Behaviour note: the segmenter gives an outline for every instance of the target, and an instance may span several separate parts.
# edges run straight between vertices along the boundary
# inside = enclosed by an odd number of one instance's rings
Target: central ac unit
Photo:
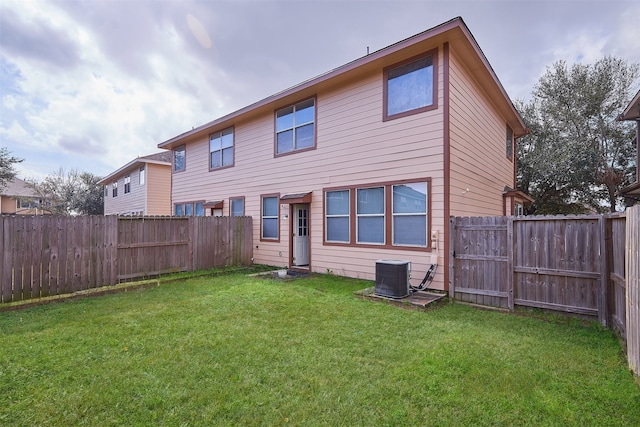
[[[378,260],[376,263],[376,273],[375,294],[378,295],[391,298],[402,298],[409,295],[410,261],[392,260]]]

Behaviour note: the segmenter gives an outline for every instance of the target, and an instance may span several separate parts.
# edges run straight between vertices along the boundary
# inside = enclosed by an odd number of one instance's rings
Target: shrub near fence
[[[121,281],[173,272],[213,268],[229,265],[250,265],[252,256],[252,217],[128,217],[104,216],[65,217],[59,216],[0,216],[0,302],[7,302],[70,293],[115,284]]]

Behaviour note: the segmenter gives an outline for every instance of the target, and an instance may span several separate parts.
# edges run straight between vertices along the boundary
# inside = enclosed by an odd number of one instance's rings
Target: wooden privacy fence
[[[482,305],[512,309],[516,306],[531,307],[597,317],[602,324],[616,328],[627,342],[630,367],[636,373],[640,372],[640,265],[640,206],[634,206],[622,214],[546,217],[482,217],[468,218],[454,217],[450,218],[449,295],[455,299]]]
[[[0,302],[7,302],[75,292],[82,290],[115,284],[121,281],[173,272],[213,268],[229,265],[249,265],[252,261],[252,217],[133,217],[99,216],[68,217],[56,216],[0,216]]]

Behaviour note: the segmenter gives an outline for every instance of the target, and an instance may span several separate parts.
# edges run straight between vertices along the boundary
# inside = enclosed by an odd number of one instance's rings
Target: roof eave
[[[640,90],[639,90],[624,111],[618,118],[619,121],[631,121],[640,120]]]
[[[286,97],[320,85],[328,81],[384,58],[402,50],[452,31],[460,30],[482,63],[495,87],[502,96],[507,106],[506,111],[511,114],[510,121],[516,138],[523,136],[529,133],[522,118],[512,102],[480,47],[461,17],[456,17],[444,23],[357,59],[334,69],[258,101],[243,108],[197,127],[158,144],[158,148],[171,149],[179,146],[193,138],[205,136],[209,133],[225,126],[231,126],[233,122],[257,110],[276,103]]]
[[[376,51],[315,77],[272,95],[231,113],[197,127],[158,144],[158,148],[171,149],[180,145],[186,140],[197,135],[206,133],[214,128],[231,122],[253,111],[266,106],[286,97],[317,85],[382,58],[409,46],[436,36],[445,32],[464,25],[462,18],[458,17],[418,34]]]
[[[640,195],[640,181],[639,181],[623,188],[618,191],[618,194],[622,196],[639,195]]]
[[[160,161],[141,158],[140,157],[131,161],[99,181],[98,181],[97,185],[103,185],[108,183],[112,181],[116,178],[125,173],[126,171],[139,164],[156,164],[160,165],[171,166],[171,163],[167,162]]]

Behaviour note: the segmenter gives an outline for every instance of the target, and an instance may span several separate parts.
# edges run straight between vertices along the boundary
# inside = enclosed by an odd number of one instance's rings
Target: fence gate
[[[606,305],[606,279],[603,274],[605,264],[604,233],[604,218],[599,216],[584,216],[580,217],[495,217],[451,218],[453,271],[450,289],[453,298],[478,304],[513,309],[515,305],[548,309],[600,317],[605,323]]]

